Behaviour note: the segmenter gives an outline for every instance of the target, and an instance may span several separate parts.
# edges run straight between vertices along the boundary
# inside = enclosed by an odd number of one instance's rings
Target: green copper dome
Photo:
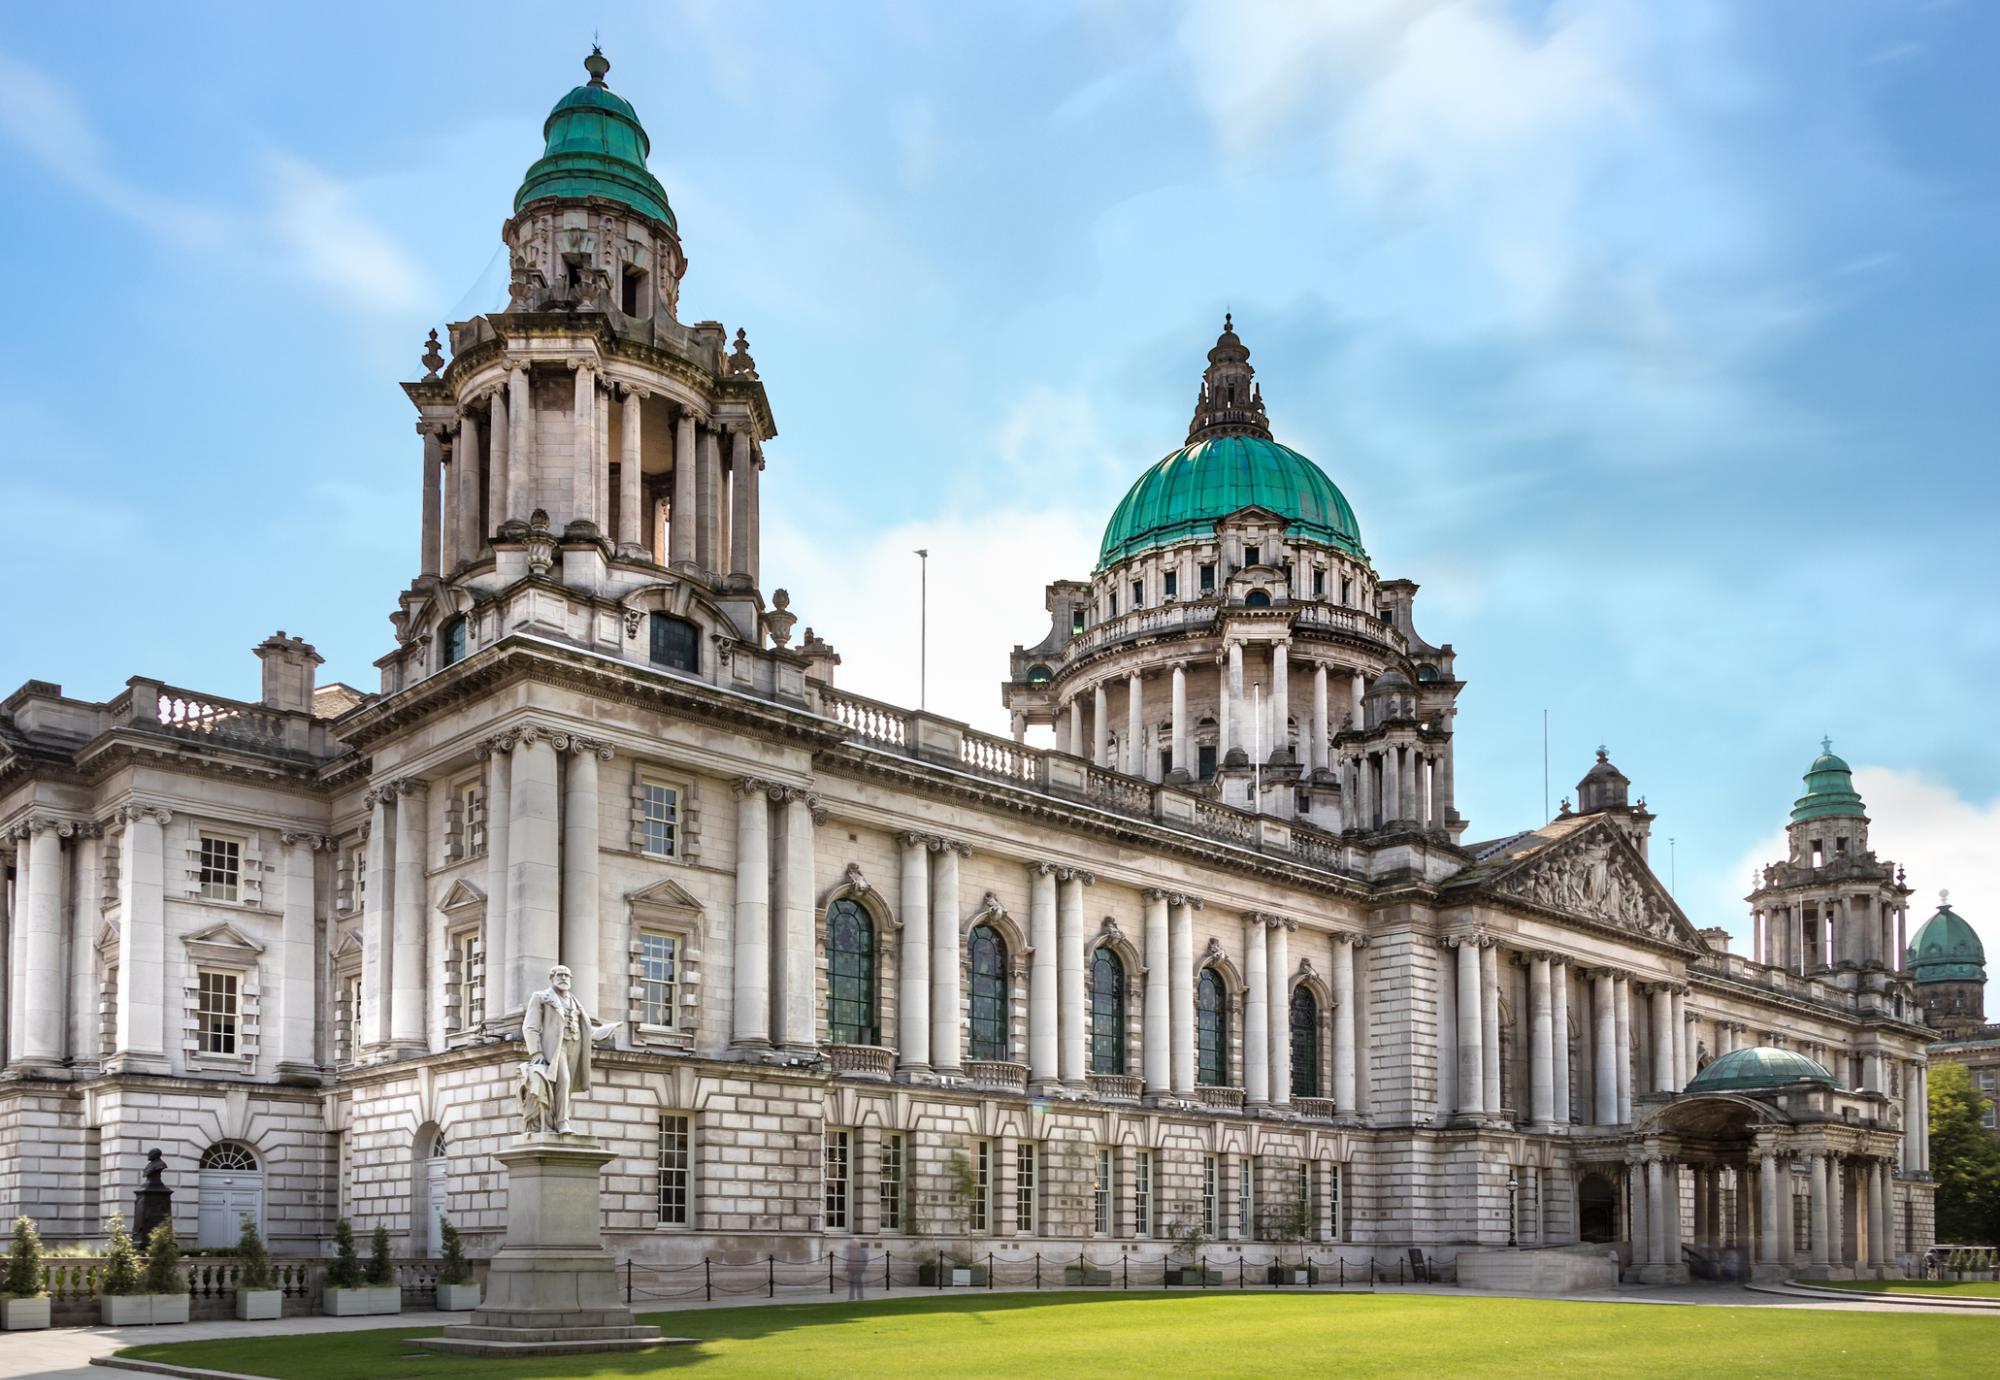
[[[1838,1086],[1832,1075],[1813,1059],[1794,1051],[1770,1047],[1752,1047],[1729,1052],[1715,1059],[1688,1082],[1685,1091],[1690,1094],[1769,1089],[1804,1080],[1830,1087]]]
[[[1818,818],[1837,817],[1864,817],[1862,798],[1853,789],[1850,765],[1831,752],[1830,739],[1823,739],[1823,752],[1810,766],[1805,776],[1806,793],[1796,801],[1790,817],[1794,823]]]
[[[1907,951],[1907,965],[1917,983],[1956,981],[1982,982],[1986,979],[1983,946],[1970,924],[1950,910],[1947,895],[1941,897],[1939,909],[1917,932]]]
[[[1286,446],[1264,437],[1231,435],[1201,439],[1172,452],[1140,476],[1114,512],[1101,544],[1100,566],[1106,566],[1147,549],[1214,532],[1214,523],[1247,506],[1265,507],[1291,521],[1290,536],[1339,546],[1358,556],[1364,555],[1354,511],[1334,484],[1310,459]]]
[[[632,105],[606,88],[603,78],[610,65],[595,47],[585,64],[591,80],[566,94],[552,110],[544,124],[545,152],[528,170],[513,202],[517,212],[533,201],[549,197],[578,198],[601,196],[618,202],[677,229],[664,187],[646,168],[651,145]]]

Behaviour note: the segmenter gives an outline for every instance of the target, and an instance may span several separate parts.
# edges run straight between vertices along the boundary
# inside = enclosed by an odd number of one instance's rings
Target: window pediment
[[[249,938],[232,926],[224,923],[185,937],[183,943],[191,956],[198,961],[239,966],[253,966],[265,950],[264,946]]]
[[[691,922],[700,920],[706,910],[704,904],[690,892],[669,877],[627,894],[626,901],[635,911],[650,912],[672,918],[677,917]]]
[[[462,878],[454,882],[439,904],[439,909],[448,914],[455,914],[485,907],[487,895],[477,884]]]

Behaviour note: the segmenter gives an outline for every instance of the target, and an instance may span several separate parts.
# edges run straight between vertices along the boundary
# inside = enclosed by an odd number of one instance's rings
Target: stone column
[[[1902,1094],[1902,1167],[1905,1174],[1914,1174],[1918,1171],[1917,1144],[1919,1103],[1917,1093],[1917,1065],[1912,1061],[1903,1064]]]
[[[507,417],[510,433],[508,450],[507,517],[526,521],[536,505],[533,478],[534,438],[530,371],[526,365],[509,367],[507,372],[508,406]]]
[[[1668,1212],[1666,1167],[1658,1157],[1648,1158],[1646,1168],[1648,1199],[1648,1261],[1655,1266],[1669,1265],[1667,1220]]]
[[[612,1008],[606,1001],[601,982],[599,896],[599,762],[611,758],[610,746],[571,736],[566,741],[567,756],[562,831],[563,840],[559,945],[563,963],[572,970],[573,988],[596,1014]],[[622,1008],[625,983],[621,971],[617,1007]]]
[[[1290,988],[1289,932],[1295,928],[1295,922],[1275,917],[1271,920],[1268,943],[1270,1104],[1275,1108],[1288,1107],[1291,1099]]]
[[[1185,673],[1182,666],[1176,664],[1172,670],[1171,693],[1171,713],[1172,717],[1169,784],[1185,784],[1190,781]]]
[[[388,1043],[389,1029],[392,925],[394,910],[394,785],[386,782],[369,789],[363,797],[370,811],[364,866],[366,880],[363,888],[361,1030],[354,1041],[356,1059],[364,1049],[380,1048]]]
[[[1351,726],[1357,733],[1365,728],[1365,707],[1364,702],[1365,682],[1363,673],[1358,669],[1352,672],[1350,682],[1350,704]]]
[[[747,545],[749,586],[754,590],[761,584],[761,510],[760,497],[761,475],[765,462],[759,449],[753,444],[751,449],[750,462],[742,478],[748,483],[747,519],[748,533]]]
[[[1269,1104],[1270,1084],[1268,1061],[1270,1013],[1268,1008],[1267,931],[1261,915],[1251,914],[1245,917],[1244,1003],[1242,1036],[1246,1105],[1262,1107]]]
[[[1357,753],[1355,769],[1358,783],[1359,813],[1358,827],[1364,830],[1374,829],[1376,819],[1376,806],[1372,762],[1369,754],[1365,752]]]
[[[164,826],[172,817],[167,810],[131,804],[118,813],[125,826],[120,843],[121,914],[115,1040],[119,1071],[168,1071],[168,1052],[165,1040],[166,990],[164,894]],[[25,922],[26,895],[17,889],[16,924]],[[23,843],[20,860],[27,861],[28,847]]]
[[[731,451],[730,455],[731,497],[729,583],[732,589],[750,589],[754,583],[751,570],[751,536],[753,479],[756,461],[749,432],[744,426],[731,427]]]
[[[898,990],[899,1004],[899,1065],[906,1070],[928,1071],[930,1064],[930,1022],[931,1000],[930,967],[931,927],[929,845],[924,835],[907,832],[900,835],[900,903],[901,937]],[[1037,970],[1041,963],[1040,940],[1035,940]]]
[[[1665,1195],[1665,1257],[1663,1263],[1669,1271],[1669,1278],[1685,1279],[1681,1193],[1681,1165],[1670,1159],[1662,1167],[1663,1183]]]
[[[1926,1174],[1931,1173],[1930,1135],[1928,1113],[1928,1066],[1920,1063],[1917,1069],[1919,1103],[1916,1121],[1918,1158],[1921,1171]]]
[[[1280,641],[1273,645],[1271,654],[1273,687],[1272,702],[1272,748],[1269,759],[1272,763],[1288,763],[1293,761],[1289,738],[1289,687],[1288,642]]]
[[[1338,932],[1334,937],[1332,983],[1333,987],[1334,1067],[1333,1095],[1336,1111],[1343,1116],[1353,1115],[1357,1110],[1357,1065],[1355,1035],[1357,1016],[1354,995],[1355,973],[1355,951],[1358,946],[1358,936]]]
[[[1031,1092],[1044,1089],[1059,1080],[1058,930],[1055,869],[1048,863],[1028,864],[1029,878],[1031,963],[1029,1001],[1029,1073]]]
[[[1529,998],[1531,1035],[1530,1120],[1538,1127],[1549,1125],[1554,1119],[1554,1069],[1553,1020],[1549,960],[1546,954],[1535,954],[1529,960]]]
[[[1150,1097],[1168,1092],[1171,1082],[1171,1023],[1168,978],[1172,966],[1167,893],[1154,888],[1144,892],[1144,948],[1146,965],[1143,1018],[1143,1062],[1144,1090]]]
[[[1084,1087],[1087,1074],[1085,1027],[1087,1010],[1084,960],[1083,875],[1067,868],[1058,873],[1059,889],[1058,903],[1059,1021],[1060,1036],[1059,1071],[1063,1083],[1074,1090]]]
[[[962,853],[969,854],[967,846],[950,840],[938,840],[933,846],[931,928],[931,1064],[938,1072],[955,1072],[961,1068],[961,1031],[964,1023],[961,1006],[959,860]]]
[[[601,534],[608,540],[611,535],[615,497],[610,488],[610,385],[604,382],[601,375],[594,375],[593,394],[592,466],[594,479],[592,487],[593,505],[591,517]]]
[[[1437,755],[1437,828],[1448,829],[1455,810],[1454,754],[1451,742],[1448,738],[1442,745]],[[1441,714],[1444,727],[1448,733],[1455,715],[1455,710],[1446,709]]]
[[[1701,1165],[1689,1165],[1692,1182],[1692,1227],[1691,1238],[1697,1249],[1711,1245],[1714,1222],[1709,1210],[1708,1189],[1712,1171]]]
[[[1243,741],[1243,684],[1242,647],[1239,642],[1230,642],[1227,651],[1227,681],[1223,695],[1226,711],[1226,725],[1228,736],[1222,744],[1224,759],[1240,766],[1245,759]]]
[[[1172,1090],[1176,1095],[1193,1096],[1195,1087],[1194,945],[1192,927],[1193,901],[1183,896],[1170,897],[1170,948],[1169,991],[1172,1025]]]
[[[1402,803],[1400,797],[1400,748],[1393,744],[1386,744],[1381,749],[1380,764],[1381,817],[1385,826],[1402,818]]]
[[[1653,1060],[1653,1090],[1660,1092],[1672,1091],[1674,1046],[1671,993],[1664,984],[1653,984],[1650,988],[1651,1033]]]
[[[1868,1204],[1869,1246],[1867,1257],[1867,1265],[1879,1275],[1890,1263],[1890,1221],[1889,1190],[1886,1160],[1876,1159],[1866,1163],[1865,1179]]]
[[[1816,1271],[1823,1272],[1829,1263],[1828,1246],[1829,1217],[1828,1210],[1827,1161],[1822,1153],[1815,1152],[1808,1155],[1809,1170],[1809,1199],[1810,1215],[1809,1262]]]
[[[1480,985],[1482,1036],[1483,1102],[1488,1115],[1497,1115],[1503,1110],[1500,1053],[1497,941],[1489,937],[1482,937],[1480,954]]]
[[[1646,1161],[1642,1158],[1628,1161],[1625,1179],[1625,1192],[1628,1213],[1626,1231],[1634,1267],[1642,1267],[1652,1262],[1649,1247],[1651,1235],[1651,1225],[1647,1208],[1648,1191]]]
[[[1631,1122],[1631,1071],[1632,1059],[1630,981],[1624,974],[1616,977],[1615,1029],[1616,1047],[1614,1056],[1615,1064],[1617,1121],[1622,1124]]]
[[[596,472],[596,370],[590,360],[570,360],[574,386],[572,406],[572,454],[571,469],[573,488],[571,517],[596,521],[598,488],[604,480]],[[559,518],[552,524],[559,528],[563,525]]]
[[[1552,1114],[1555,1124],[1566,1127],[1572,1123],[1572,1112],[1569,1046],[1569,964],[1567,958],[1552,959],[1551,974],[1552,1078]]]
[[[696,534],[698,523],[697,475],[699,467],[697,437],[697,417],[684,407],[677,418],[673,450],[672,501],[669,518],[669,554],[672,567],[681,571],[694,570],[697,560]]]
[[[1484,1100],[1483,1007],[1481,984],[1480,940],[1476,935],[1463,935],[1453,941],[1457,950],[1456,1016],[1458,1039],[1457,1083],[1458,1112],[1478,1118],[1487,1110]]]
[[[560,935],[560,901],[558,811],[558,756],[546,731],[530,728],[521,731],[513,751],[510,806],[507,916],[511,931],[509,991],[513,1000],[524,1004],[528,994],[545,984],[548,970],[558,961]]]
[[[277,955],[277,1021],[266,1023],[276,1028],[275,1055],[280,1076],[316,1076],[318,1068],[314,1047],[316,1020],[316,853],[329,842],[323,836],[286,831],[281,836],[284,854],[281,942]]]
[[[1401,751],[1401,767],[1402,775],[1399,787],[1399,798],[1401,817],[1421,824],[1422,800],[1418,762],[1419,752],[1415,744],[1406,744]]]
[[[817,1048],[819,992],[815,915],[817,910],[813,850],[816,800],[803,788],[787,787],[782,813],[783,837],[778,877],[780,921],[775,933],[783,948],[776,969],[783,979],[783,993],[774,994],[774,1013],[778,1019],[777,1038],[790,1050],[802,1052]]]
[[[1609,1125],[1618,1122],[1616,1037],[1615,1033],[1616,979],[1610,971],[1598,968],[1593,975],[1592,1017],[1595,1037],[1593,1055],[1594,1086],[1591,1119],[1594,1124]]]
[[[1314,665],[1313,682],[1311,737],[1311,768],[1316,773],[1329,770],[1329,734],[1328,671],[1323,661]]]
[[[497,742],[489,741],[478,750],[485,765],[486,858],[484,879],[487,895],[481,940],[485,975],[485,1018],[493,1026],[525,1002],[525,994],[517,996],[508,989],[512,964],[509,950],[508,891],[508,863],[511,804],[511,753]]]
[[[428,960],[429,901],[427,879],[427,782],[407,777],[395,783],[399,797],[395,813],[394,909],[391,944],[391,1006],[389,1040],[402,1052],[422,1053],[427,1049],[426,1002],[428,987]]]
[[[1067,743],[1063,746],[1063,750],[1078,757],[1085,756],[1082,719],[1082,704],[1080,696],[1073,696],[1068,702],[1068,713],[1069,735]]]
[[[477,560],[481,545],[480,425],[476,415],[467,410],[461,413],[456,444],[453,450],[453,473],[452,494],[459,561]]]
[[[697,540],[698,562],[701,570],[712,577],[720,572],[725,561],[720,450],[720,433],[715,427],[703,427],[696,438],[699,460],[697,506],[699,510]]]
[[[650,545],[641,529],[643,475],[642,436],[642,415],[645,392],[629,384],[621,387],[620,440],[620,486],[617,534],[619,545],[631,554],[639,554],[649,550]]]
[[[427,422],[417,425],[422,441],[423,460],[422,483],[422,523],[419,574],[434,577],[440,574],[440,551],[442,535],[442,439],[437,427]]]
[[[508,411],[508,390],[504,383],[489,392],[489,413],[487,433],[489,450],[487,515],[482,540],[508,517],[512,434]]]
[[[1144,758],[1145,753],[1142,684],[1141,675],[1135,671],[1127,678],[1127,729],[1123,769],[1135,777],[1149,776]]]
[[[1107,689],[1103,681],[1093,686],[1093,747],[1091,760],[1094,765],[1107,768],[1111,766],[1110,758],[1109,737],[1110,728]]]
[[[16,862],[26,861],[25,874],[17,870],[17,910],[12,920],[20,935],[13,947],[20,963],[11,974],[11,1004],[15,1031],[11,1049],[12,1061],[53,1068],[63,1062],[64,1022],[63,905],[65,862],[62,839],[76,828],[73,823],[36,815],[23,824]]]
[[[1767,1150],[1753,1159],[1757,1166],[1761,1215],[1758,1262],[1775,1267],[1783,1258],[1780,1249],[1779,1175],[1778,1156]]]
[[[1846,1188],[1846,1157],[1829,1153],[1826,1158],[1827,1192],[1828,1242],[1829,1264],[1836,1266],[1846,1266],[1851,1260],[1847,1244],[1848,1206]]]

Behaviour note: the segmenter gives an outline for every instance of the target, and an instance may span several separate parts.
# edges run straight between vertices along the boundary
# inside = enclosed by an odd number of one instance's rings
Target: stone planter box
[[[982,1265],[957,1265],[948,1263],[943,1270],[944,1277],[943,1282],[944,1287],[980,1287],[986,1284],[987,1269]],[[935,1263],[926,1263],[919,1266],[919,1285],[923,1287],[940,1287],[939,1268]]]
[[[481,1301],[481,1288],[477,1283],[457,1284],[440,1283],[436,1285],[436,1306],[439,1311],[469,1311],[478,1307]]]
[[[1305,1266],[1286,1266],[1272,1265],[1267,1268],[1267,1282],[1276,1285],[1308,1285],[1317,1283],[1317,1268]]]
[[[1170,1266],[1165,1273],[1165,1282],[1168,1286],[1201,1287],[1220,1284],[1222,1279],[1221,1272],[1213,1268],[1200,1269],[1194,1266]]]
[[[45,1329],[50,1326],[50,1299],[45,1296],[0,1299],[0,1331]]]
[[[168,1294],[107,1295],[101,1298],[101,1322],[108,1326],[124,1326],[185,1323],[189,1321],[189,1296],[184,1293]]]
[[[237,1288],[234,1298],[235,1315],[238,1320],[275,1320],[281,1317],[283,1301],[283,1290],[274,1288],[253,1290]]]
[[[401,1308],[401,1288],[397,1285],[382,1286],[328,1287],[323,1290],[322,1311],[327,1316],[367,1316],[400,1314]]]
[[[1090,1265],[1069,1265],[1064,1267],[1063,1277],[1065,1285],[1080,1287],[1109,1287],[1113,1281],[1113,1274],[1109,1269]]]

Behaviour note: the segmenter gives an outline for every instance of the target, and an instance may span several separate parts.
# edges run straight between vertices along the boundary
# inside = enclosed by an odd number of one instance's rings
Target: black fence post
[[[775,1298],[775,1255],[767,1255],[767,1271],[768,1297]]]
[[[1238,1264],[1239,1266],[1239,1290],[1245,1288],[1245,1263],[1243,1257],[1239,1254]]]
[[[633,1294],[633,1262],[629,1257],[625,1266],[625,1300],[628,1305],[632,1302]]]
[[[884,1256],[884,1286],[885,1293],[893,1287],[893,1275],[892,1271],[893,1259],[892,1255],[885,1247]]]
[[[1041,1287],[1041,1257],[1038,1250],[1034,1257],[1034,1288],[1038,1291]]]
[[[1200,1287],[1205,1290],[1207,1286],[1206,1277],[1205,1254],[1198,1253],[1196,1259],[1197,1270]]]
[[[1130,1286],[1129,1273],[1129,1256],[1121,1250],[1121,1264],[1123,1276],[1123,1289],[1129,1291]]]
[[[713,1302],[713,1287],[711,1259],[704,1255],[703,1265],[704,1278],[705,1302]]]
[[[987,1286],[990,1292],[994,1287],[995,1261],[994,1253],[989,1249],[988,1278],[988,1284]]]
[[[832,1296],[835,1292],[835,1258],[830,1250],[827,1255],[828,1267],[828,1281],[829,1295]]]
[[[937,1288],[940,1292],[945,1286],[945,1274],[944,1253],[940,1248],[937,1258]]]
[[[1338,1258],[1338,1287],[1343,1288],[1345,1283],[1344,1276],[1344,1256]]]

